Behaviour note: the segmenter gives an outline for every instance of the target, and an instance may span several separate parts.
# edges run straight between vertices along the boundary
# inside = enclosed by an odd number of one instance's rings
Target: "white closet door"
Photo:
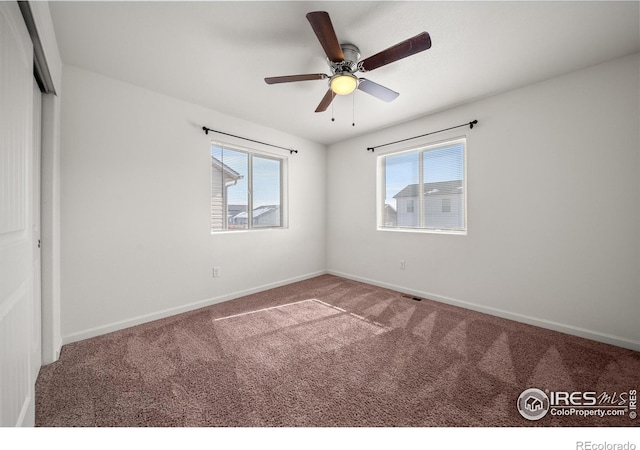
[[[33,212],[32,173],[33,67],[32,45],[21,14],[17,2],[0,2],[0,426],[13,426],[32,425],[34,421],[34,387],[31,372],[31,356],[33,333],[33,255],[32,218]]]
[[[32,78],[33,102],[32,158],[31,171],[31,196],[30,200],[31,205],[32,251],[33,284],[32,307],[31,338],[31,370],[32,382],[35,384],[42,363],[42,328],[41,311],[42,307],[41,296],[41,162],[42,94],[34,78]]]

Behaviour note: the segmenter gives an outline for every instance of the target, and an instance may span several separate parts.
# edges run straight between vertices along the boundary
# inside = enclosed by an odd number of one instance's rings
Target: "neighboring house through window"
[[[384,192],[384,197],[379,201],[380,219],[379,228],[388,229],[401,228],[441,232],[466,233],[466,203],[465,162],[466,138],[458,139],[404,151],[386,154],[379,157],[379,192]]]
[[[211,231],[243,230],[272,227],[284,227],[286,223],[284,188],[286,159],[220,143],[211,143],[211,178],[212,182],[211,199]]]

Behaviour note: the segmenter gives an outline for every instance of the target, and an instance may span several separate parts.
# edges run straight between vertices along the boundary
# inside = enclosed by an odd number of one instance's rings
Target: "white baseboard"
[[[19,415],[16,422],[15,427],[35,427],[35,397],[34,399],[35,392],[33,387],[31,393],[26,397],[24,401]]]
[[[637,351],[640,351],[640,341],[634,340],[619,336],[612,335],[569,325],[512,312],[433,294],[409,289],[405,287],[378,281],[350,274],[332,270],[327,270],[327,273],[333,275],[389,289],[455,306],[535,326],[600,342]]]
[[[61,344],[57,352],[59,356],[61,346],[71,343],[98,336],[123,329],[198,309],[237,298],[271,289],[326,274],[326,271],[317,271],[319,272],[309,273],[304,275],[235,292],[212,298],[206,299],[167,309],[108,324],[95,327],[67,335],[62,337]]]
[[[252,294],[304,280],[325,274],[329,274],[405,293],[451,305],[531,325],[633,350],[640,351],[640,341],[634,340],[619,336],[599,332],[504,310],[455,299],[431,293],[418,291],[404,287],[334,270],[315,272],[284,280],[195,302],[180,306],[89,329],[62,337],[55,355],[59,356],[62,345],[94,337],[182,313]]]
[[[53,361],[57,361],[59,359],[62,347],[64,343],[62,337],[60,337],[57,344],[56,348],[54,349],[55,351],[55,360]]]

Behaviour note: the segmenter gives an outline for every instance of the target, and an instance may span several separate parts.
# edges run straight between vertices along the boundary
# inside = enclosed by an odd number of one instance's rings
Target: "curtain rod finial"
[[[373,151],[375,151],[375,148],[373,147],[367,147],[367,151],[375,152]]]
[[[478,123],[478,120],[473,120],[473,121],[469,123],[471,129],[473,129],[474,125]]]

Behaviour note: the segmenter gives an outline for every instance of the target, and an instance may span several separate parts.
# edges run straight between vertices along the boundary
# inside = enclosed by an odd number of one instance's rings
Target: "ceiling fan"
[[[327,75],[323,73],[268,77],[264,79],[267,84],[273,84],[324,79],[329,79],[329,89],[314,112],[322,112],[326,110],[336,95],[347,95],[353,92],[356,88],[386,102],[390,102],[397,98],[399,93],[367,79],[356,77],[355,72],[367,72],[431,48],[431,40],[428,32],[423,32],[369,57],[361,60],[359,49],[353,44],[339,44],[338,40],[328,13],[324,11],[309,12],[306,16],[326,54],[332,75]]]

